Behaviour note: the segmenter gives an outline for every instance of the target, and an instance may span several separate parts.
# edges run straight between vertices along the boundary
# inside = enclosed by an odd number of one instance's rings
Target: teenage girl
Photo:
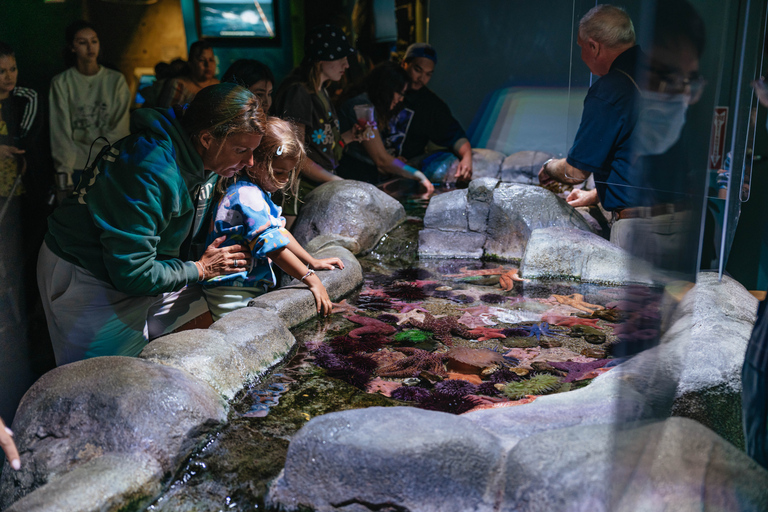
[[[100,42],[95,27],[86,21],[78,20],[69,25],[66,30],[65,60],[69,68],[52,79],[50,94],[50,132],[51,146],[56,172],[62,174],[60,184],[63,188],[75,186],[90,154],[92,161],[103,146],[115,142],[129,134],[129,112],[131,97],[125,78],[120,72],[105,68],[99,64]],[[93,144],[101,136],[109,142],[102,139]]]
[[[314,295],[318,313],[326,316],[331,313],[332,305],[326,290],[313,270],[344,268],[343,262],[338,258],[316,259],[305,250],[285,228],[285,220],[281,215],[281,208],[275,205],[269,194],[296,186],[297,171],[306,155],[303,145],[291,124],[276,117],[269,117],[262,141],[254,152],[254,166],[244,169],[243,175],[219,183],[225,191],[215,213],[212,230],[208,238],[210,242],[222,236],[228,237],[222,246],[240,244],[251,248],[252,261],[246,270],[226,276],[220,276],[206,281],[205,292],[214,321],[229,312],[246,306],[251,299],[265,293],[276,285],[276,278],[270,263],[274,262],[286,273],[306,284]]]

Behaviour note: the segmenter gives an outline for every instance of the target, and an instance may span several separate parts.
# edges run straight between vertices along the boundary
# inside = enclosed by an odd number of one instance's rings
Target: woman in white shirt
[[[103,146],[113,143],[129,134],[130,91],[124,77],[120,72],[105,68],[98,63],[100,44],[96,30],[89,22],[78,20],[69,25],[66,30],[65,60],[70,67],[52,79],[50,94],[50,126],[52,153],[60,187],[71,188],[79,181],[79,177],[89,158],[93,159]]]

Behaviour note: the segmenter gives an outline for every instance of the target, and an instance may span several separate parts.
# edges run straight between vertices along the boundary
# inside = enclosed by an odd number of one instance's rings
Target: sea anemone
[[[484,382],[477,387],[477,394],[489,396],[499,396],[499,391],[495,387],[494,382],[487,381],[489,382]]]
[[[518,327],[514,327],[512,328],[505,328],[500,332],[507,337],[526,337],[530,335],[530,330]]]
[[[428,283],[421,286],[422,291],[426,293],[429,292],[435,292],[437,288],[441,287],[440,283]]]
[[[407,329],[409,330],[402,331],[398,333],[393,336],[394,341],[401,343],[406,342],[415,343],[413,344],[424,342],[432,339],[432,334],[428,332],[418,329]]]
[[[383,322],[390,323],[390,324],[394,323],[396,324],[399,319],[398,318],[398,317],[392,314],[388,313],[383,313],[375,317],[379,320]]]
[[[394,272],[392,276],[393,280],[406,281],[427,280],[434,276],[432,273],[424,269],[416,268],[403,268]]]
[[[475,299],[465,294],[457,294],[459,295],[454,295],[450,297],[450,300],[461,304],[469,304],[476,301],[475,300]]]
[[[389,341],[386,337],[374,335],[367,335],[359,339],[355,339],[348,336],[338,336],[330,340],[328,344],[332,347],[334,352],[338,354],[349,354],[363,352],[374,352],[380,349]]]
[[[503,368],[498,370],[497,370],[489,375],[488,381],[493,384],[499,383],[504,384],[508,382],[516,381],[520,381],[521,377],[509,369]]]
[[[527,395],[541,395],[549,393],[558,389],[561,385],[561,381],[557,376],[549,374],[539,374],[528,379],[517,382],[509,382],[503,390],[503,394],[511,400],[518,400],[523,398]]]
[[[453,297],[453,291],[449,290],[435,290],[432,294],[432,296],[436,298],[440,298],[449,299]]]
[[[388,287],[385,291],[389,296],[395,298],[407,301],[420,301],[426,299],[427,295],[423,291],[420,286],[410,283],[403,283],[401,282]]]
[[[412,402],[418,402],[430,396],[431,392],[427,389],[419,386],[402,386],[391,392],[391,397],[398,400]]]
[[[462,397],[456,397],[439,393],[433,393],[419,402],[419,407],[424,409],[455,414],[461,414],[470,410],[476,406],[475,402],[469,399]]]
[[[483,302],[491,304],[500,304],[506,301],[507,297],[499,294],[490,293],[479,296],[479,299]]]
[[[450,380],[445,380],[435,385],[434,390],[437,393],[454,397],[462,397],[468,395],[475,394],[477,391],[477,386],[464,380],[456,379],[452,379]]]

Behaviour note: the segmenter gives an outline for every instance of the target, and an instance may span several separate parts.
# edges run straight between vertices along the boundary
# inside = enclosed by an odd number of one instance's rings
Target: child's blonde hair
[[[273,160],[278,157],[296,160],[296,164],[287,183],[282,189],[296,196],[299,183],[298,176],[298,171],[301,167],[306,154],[304,146],[295,127],[289,122],[274,116],[269,116],[265,124],[264,135],[259,145],[254,151],[254,164],[252,168],[246,168],[243,172],[246,178],[257,184],[260,172],[266,172],[266,178],[279,187],[279,183],[275,177],[272,165]],[[224,191],[234,181],[239,178],[234,177],[234,179],[222,180],[218,182]]]

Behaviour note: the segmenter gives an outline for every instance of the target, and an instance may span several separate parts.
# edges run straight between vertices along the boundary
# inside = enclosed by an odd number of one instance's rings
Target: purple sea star
[[[556,369],[568,372],[567,377],[562,381],[565,383],[581,380],[587,373],[596,369],[603,367],[611,361],[610,359],[599,359],[591,362],[583,363],[569,361],[565,362],[550,362],[549,364]]]

